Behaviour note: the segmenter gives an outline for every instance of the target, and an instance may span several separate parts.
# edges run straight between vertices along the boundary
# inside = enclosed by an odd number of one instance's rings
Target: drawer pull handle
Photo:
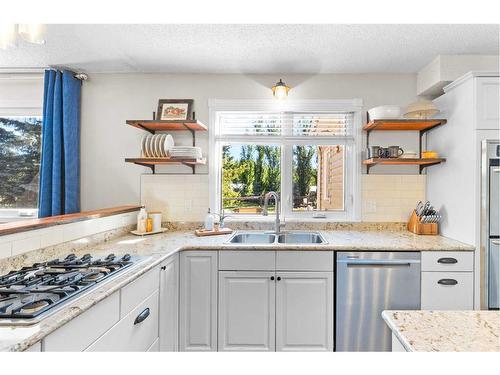
[[[454,264],[458,263],[457,259],[449,257],[445,257],[443,258],[439,258],[437,262],[443,264]]]
[[[440,279],[438,282],[438,284],[442,285],[453,286],[458,284],[458,281],[454,279]]]
[[[278,276],[277,279],[277,281],[281,281],[281,277]]]
[[[150,314],[150,310],[151,309],[147,308],[141,312],[136,318],[134,322],[134,325],[136,325],[144,321]]]
[[[274,281],[275,279],[274,275],[273,277],[272,275],[270,278],[271,281]]]

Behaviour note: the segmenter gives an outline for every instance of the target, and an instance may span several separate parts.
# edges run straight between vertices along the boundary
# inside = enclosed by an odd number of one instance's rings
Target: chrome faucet
[[[263,213],[262,211],[263,216],[268,216],[268,206],[270,197],[274,198],[275,202],[276,217],[275,220],[275,229],[274,233],[279,234],[281,229],[281,228],[285,225],[280,223],[280,198],[277,192],[272,191],[267,193],[266,193],[264,197],[264,204]]]

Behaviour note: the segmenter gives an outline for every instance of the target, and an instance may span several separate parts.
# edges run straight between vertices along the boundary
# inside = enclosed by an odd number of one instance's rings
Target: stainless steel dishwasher
[[[391,351],[391,332],[381,317],[382,310],[420,310],[420,252],[337,252],[336,285],[336,340],[335,345],[336,351]]]

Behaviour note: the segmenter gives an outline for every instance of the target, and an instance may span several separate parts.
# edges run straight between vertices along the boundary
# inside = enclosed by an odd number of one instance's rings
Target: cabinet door
[[[160,309],[159,332],[159,345],[160,351],[178,351],[178,330],[179,286],[179,254],[177,253],[170,257],[161,265],[160,278]]]
[[[498,77],[478,77],[476,80],[476,115],[477,120],[476,129],[485,129],[498,130],[500,118],[499,112],[500,90],[500,81]]]
[[[276,280],[276,351],[333,351],[333,272],[278,272]]]
[[[241,271],[220,271],[219,275],[218,346],[218,351],[275,351],[275,272]]]
[[[217,251],[183,251],[180,256],[180,308],[179,351],[217,351],[217,345]]]
[[[421,277],[421,310],[473,310],[473,272],[422,272]]]

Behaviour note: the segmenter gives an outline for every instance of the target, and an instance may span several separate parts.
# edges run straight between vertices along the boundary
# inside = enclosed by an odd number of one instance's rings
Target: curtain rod
[[[41,74],[45,72],[45,70],[49,69],[54,70],[58,70],[58,67],[39,67],[17,68],[6,68],[0,67],[0,74],[34,74],[38,73]],[[84,81],[88,79],[88,75],[83,72],[74,72],[74,77],[80,81]],[[61,69],[69,70],[71,69],[62,68]]]

